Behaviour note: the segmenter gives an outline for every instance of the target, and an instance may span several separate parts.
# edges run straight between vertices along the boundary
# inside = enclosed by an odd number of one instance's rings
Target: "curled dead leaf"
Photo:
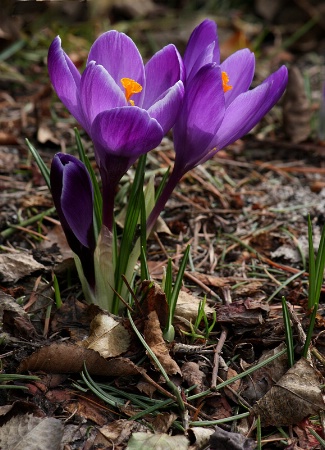
[[[85,364],[90,375],[112,376],[128,376],[141,373],[144,370],[138,367],[127,358],[116,358],[108,360],[104,358],[97,352],[93,350],[84,348],[78,345],[70,343],[55,343],[48,346],[42,347],[21,362],[17,370],[17,373],[29,371],[43,371],[47,373],[78,373],[82,371]]]
[[[147,343],[169,376],[170,375],[178,373],[181,374],[181,371],[177,363],[170,357],[168,349],[164,340],[158,317],[156,311],[151,311],[149,314],[145,324],[144,332],[144,336]]]

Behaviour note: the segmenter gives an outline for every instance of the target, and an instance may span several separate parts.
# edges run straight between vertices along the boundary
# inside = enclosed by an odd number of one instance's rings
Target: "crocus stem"
[[[110,186],[110,189],[103,189],[103,225],[105,225],[111,233],[113,231],[114,217],[114,208],[115,190],[115,186]]]
[[[163,190],[154,207],[147,220],[147,236],[149,235],[153,228],[161,212],[164,208],[172,193],[183,174],[179,170],[175,170],[175,166],[174,169],[167,182]]]

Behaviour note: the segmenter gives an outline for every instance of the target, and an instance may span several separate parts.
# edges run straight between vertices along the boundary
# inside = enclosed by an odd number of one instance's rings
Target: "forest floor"
[[[300,24],[263,19],[253,10],[221,10],[216,14],[202,10],[174,9],[144,1],[154,9],[126,20],[119,11],[103,19],[96,16],[85,22],[81,11],[58,11],[48,6],[43,11],[9,11],[0,50],[0,328],[0,449],[66,449],[206,449],[319,449],[325,436],[324,404],[322,393],[325,373],[324,292],[322,288],[308,359],[301,357],[309,322],[308,293],[308,214],[312,222],[314,246],[316,252],[325,220],[325,120],[323,116],[324,44],[319,37],[325,28],[312,14]],[[112,334],[112,330],[101,331],[104,343],[91,333],[102,311],[84,302],[73,259],[54,209],[51,195],[25,143],[26,137],[35,146],[48,166],[57,151],[77,154],[73,129],[77,124],[55,95],[47,75],[46,59],[49,42],[59,33],[65,50],[80,69],[84,65],[90,45],[98,34],[110,28],[127,33],[137,44],[145,59],[171,41],[183,52],[189,34],[206,16],[218,22],[222,58],[247,45],[256,53],[255,86],[282,63],[290,67],[290,83],[284,97],[251,133],[184,176],[165,208],[160,226],[148,241],[147,255],[150,278],[158,283],[150,291],[140,313],[133,315],[134,322],[168,374],[167,382],[126,317],[113,319],[123,334]],[[192,246],[174,321],[176,334],[174,343],[162,342],[159,330],[166,318],[165,302],[160,288],[169,257],[175,274],[188,243]],[[175,159],[171,133],[148,157],[148,173],[159,178]],[[295,344],[294,365],[289,366],[282,299],[286,298]],[[127,201],[125,193],[134,175],[133,169],[122,180],[116,215],[122,210]],[[91,141],[80,128],[82,142],[95,166]],[[197,321],[199,301],[207,298],[202,319]],[[59,283],[62,305],[55,298],[55,282]],[[306,14],[299,2],[292,2],[292,7]],[[141,283],[139,298],[149,285]]]

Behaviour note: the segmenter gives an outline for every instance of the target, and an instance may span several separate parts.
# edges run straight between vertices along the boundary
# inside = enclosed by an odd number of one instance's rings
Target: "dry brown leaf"
[[[47,373],[78,373],[82,371],[85,363],[88,371],[91,375],[113,376],[127,376],[141,373],[142,369],[138,367],[127,358],[116,358],[107,360],[93,350],[84,348],[75,344],[69,343],[55,343],[48,346],[44,346],[22,361],[18,367],[17,372],[36,371],[43,371]]]
[[[0,446],[2,450],[38,450],[40,449],[55,450],[59,449],[63,434],[63,426],[60,420],[53,418],[42,418],[36,417],[30,414],[25,414],[13,417],[0,428]]]
[[[193,390],[193,394],[197,394],[205,390],[206,388],[204,384],[206,377],[205,372],[201,371],[199,366],[197,363],[188,361],[184,363],[181,368],[183,377],[184,379],[187,383],[189,387],[193,385],[197,385],[196,386]]]
[[[215,432],[211,435],[210,439],[210,443],[209,450],[252,450],[256,448],[256,444],[254,440],[246,437],[238,433],[229,432],[220,428],[221,427],[216,427]]]
[[[189,448],[192,450],[209,448],[209,445],[210,437],[214,432],[215,430],[211,428],[203,427],[191,427],[191,428],[187,430],[192,446]],[[192,445],[194,444],[195,446]]]
[[[189,440],[184,436],[178,435],[172,436],[162,433],[154,434],[143,432],[137,432],[132,435],[128,443],[126,450],[162,450],[160,449],[169,450],[187,450],[189,446]]]
[[[141,293],[146,295],[141,305],[142,315],[146,316],[152,311],[156,311],[159,319],[160,325],[164,328],[167,322],[168,314],[168,306],[165,293],[164,293],[159,284],[155,282],[144,280],[141,286]]]
[[[90,325],[90,333],[89,337],[81,342],[81,345],[85,347],[96,351],[105,358],[118,356],[127,351],[130,343],[130,336],[128,331],[123,325],[121,321],[118,321],[108,314],[100,313],[94,317]]]
[[[264,321],[263,315],[265,314],[265,310],[268,309],[263,302],[250,301],[249,299],[244,300],[246,301],[241,300],[225,305],[216,304],[217,316],[217,323],[226,323],[236,325],[243,325],[247,327],[249,326],[262,324]]]
[[[151,311],[148,316],[148,318],[145,323],[144,332],[144,336],[147,343],[169,376],[177,373],[181,374],[181,370],[175,361],[171,358],[165,342],[163,336],[158,317],[156,311]]]
[[[16,282],[20,279],[37,271],[44,271],[46,267],[37,262],[32,256],[25,253],[17,253],[13,254],[0,254],[0,281],[8,283]]]
[[[321,375],[306,359],[302,358],[281,377],[281,378],[253,408],[254,414],[260,415],[263,426],[267,426],[272,425],[277,427],[297,424],[306,417],[325,409],[325,405],[320,387],[323,383]]]
[[[197,317],[198,313],[198,308],[201,300],[197,297],[184,291],[180,291],[179,294],[175,310],[175,316],[185,318],[186,320],[194,322]],[[211,318],[214,311],[214,308],[205,305],[204,310],[208,318]]]
[[[156,434],[157,433],[167,433],[176,419],[177,419],[177,415],[173,413],[166,412],[162,413],[161,413],[156,416],[151,424]]]
[[[252,402],[257,401],[267,393],[273,386],[288,370],[288,363],[287,354],[284,354],[277,358],[265,366],[253,372],[250,376],[245,379],[245,384],[246,386],[244,392],[242,393],[243,397]],[[278,353],[285,348],[285,344],[281,344],[277,347],[270,350],[264,351],[262,355],[256,363],[260,363],[266,360],[270,357]],[[249,364],[245,369],[250,367]]]
[[[113,445],[112,448],[116,446],[120,446],[126,443],[129,439],[132,433],[136,432],[145,431],[148,429],[143,425],[138,422],[124,419],[120,419],[112,422],[104,426],[99,430],[102,435],[108,440],[107,444]],[[97,442],[97,439],[94,443],[94,446]]]

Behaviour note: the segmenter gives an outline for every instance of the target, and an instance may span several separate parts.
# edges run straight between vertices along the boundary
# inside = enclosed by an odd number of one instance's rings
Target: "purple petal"
[[[166,91],[176,84],[179,80],[184,81],[185,73],[183,62],[175,46],[171,44],[159,51],[151,58],[145,66],[146,84],[145,95],[142,107],[145,109],[149,109],[157,100]]]
[[[125,97],[122,91],[115,82],[108,72],[100,65],[96,65],[94,61],[91,61],[87,66],[81,78],[80,91],[80,101],[88,127],[88,135],[90,132],[91,124],[96,116],[101,112],[105,110],[127,105]]]
[[[160,143],[163,136],[163,130],[157,121],[149,116],[148,112],[135,106],[116,108],[112,110],[102,112],[96,117],[92,125],[91,133],[93,137],[95,147],[98,154],[98,159],[102,164],[110,154],[130,158],[133,162],[141,155],[156,147]]]
[[[170,129],[171,129],[175,122],[177,118],[182,102],[184,94],[184,87],[182,81],[178,81],[173,87],[163,94],[162,98],[155,102],[152,107],[148,109],[148,113],[152,118],[156,119],[161,126],[165,135]]]
[[[224,100],[220,67],[215,64],[210,64],[201,68],[186,88],[183,107],[174,128],[174,141],[176,156],[175,164],[182,167],[184,173],[197,165],[203,157],[210,142],[216,133],[223,119],[225,111]]]
[[[283,66],[272,74],[260,85],[254,89],[241,94],[230,104],[226,111],[224,119],[216,136],[211,147],[217,147],[219,150],[240,138],[250,131],[276,103],[282,95],[286,87],[288,78],[287,67]]]
[[[51,82],[59,98],[70,112],[84,128],[85,125],[85,121],[78,102],[79,90],[81,75],[66,53],[61,49],[61,40],[58,35],[53,41],[50,46],[48,54],[48,69]]]
[[[243,49],[236,52],[226,59],[221,65],[221,70],[226,72],[229,78],[229,84],[233,88],[225,93],[226,108],[239,95],[244,92],[248,90],[252,82],[254,74],[255,68],[255,58],[254,54],[248,49]]]
[[[67,226],[71,231],[76,239],[85,247],[90,248],[94,245],[93,228],[93,189],[89,174],[83,163],[71,155],[58,153],[53,159],[51,169],[51,188],[54,202],[64,229],[66,232]],[[71,249],[77,253],[74,243],[69,242]]]
[[[195,28],[190,37],[185,51],[183,60],[185,65],[187,74],[191,74],[190,73],[193,67],[198,58],[202,59],[202,55],[210,44],[215,43],[213,54],[213,58],[210,62],[216,62],[218,65],[220,61],[220,55],[217,32],[217,27],[214,21],[206,19],[200,25]]]
[[[124,89],[120,81],[123,78],[130,78],[137,82],[143,87],[143,92],[136,94],[132,97],[136,105],[141,105],[144,93],[145,86],[144,85],[145,81],[144,68],[142,58],[134,42],[126,35],[113,30],[103,34],[95,41],[90,50],[87,63],[94,61],[98,64],[103,66],[112,77],[120,88],[124,91]]]

